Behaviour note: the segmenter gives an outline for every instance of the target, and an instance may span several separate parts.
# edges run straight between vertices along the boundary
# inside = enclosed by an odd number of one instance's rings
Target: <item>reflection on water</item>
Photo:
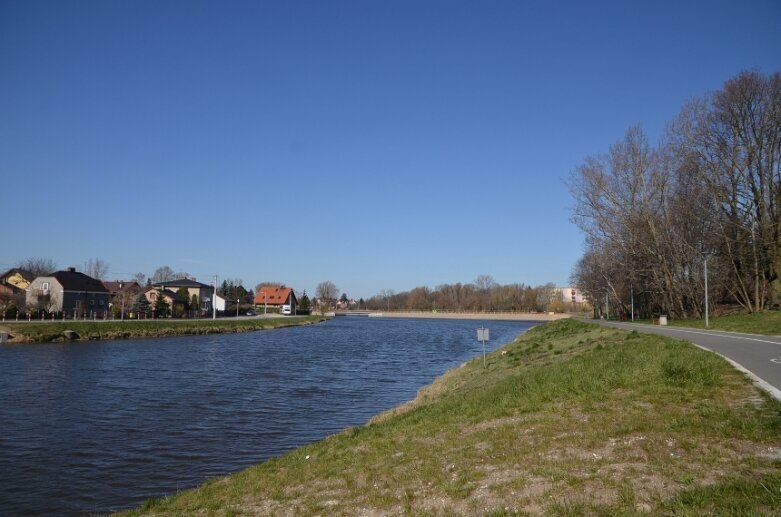
[[[205,479],[238,470],[350,426],[364,424],[372,415],[415,397],[416,391],[450,368],[483,352],[475,334],[479,321],[402,320],[344,317],[320,325],[248,333],[132,341],[1,347],[0,355],[0,514],[74,514],[118,510],[198,484]],[[527,322],[490,322],[492,348],[508,342],[533,324]]]

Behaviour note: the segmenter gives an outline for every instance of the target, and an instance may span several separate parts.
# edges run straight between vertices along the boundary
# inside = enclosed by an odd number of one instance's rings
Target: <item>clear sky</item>
[[[209,281],[212,275],[243,279],[247,287],[272,279],[312,293],[319,281],[330,280],[351,297],[369,297],[386,288],[400,291],[423,285],[473,281],[479,274],[491,274],[499,283],[566,284],[584,239],[569,221],[572,201],[563,181],[587,156],[603,152],[631,126],[640,122],[654,142],[687,100],[717,89],[741,70],[781,71],[781,4],[778,0],[613,2],[299,1],[0,1],[0,188],[3,211],[0,269],[29,256],[53,258],[62,268],[99,257],[110,264],[110,280],[151,273],[162,264]]]

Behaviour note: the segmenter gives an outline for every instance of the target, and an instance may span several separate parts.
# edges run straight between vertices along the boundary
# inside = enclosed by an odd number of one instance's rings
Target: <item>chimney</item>
[[[72,273],[77,271],[76,270],[75,267],[69,267],[68,266],[67,271]]]

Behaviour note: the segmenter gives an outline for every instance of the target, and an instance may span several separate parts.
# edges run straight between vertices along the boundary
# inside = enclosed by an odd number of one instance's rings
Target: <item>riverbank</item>
[[[129,514],[166,515],[203,513],[232,514],[494,514],[708,514],[718,511],[742,514],[773,514],[781,511],[781,404],[755,389],[748,380],[719,357],[681,341],[567,320],[536,327],[490,355],[485,369],[480,357],[446,373],[407,404],[374,418],[367,426],[354,428],[230,476],[220,478],[170,498],[152,500]]]
[[[320,316],[281,316],[268,318],[260,317],[250,317],[235,319],[171,320],[167,319],[159,320],[60,321],[46,322],[17,322],[0,324],[0,331],[8,334],[7,344],[44,343],[95,340],[133,339],[245,332],[311,324],[324,321],[328,318]]]

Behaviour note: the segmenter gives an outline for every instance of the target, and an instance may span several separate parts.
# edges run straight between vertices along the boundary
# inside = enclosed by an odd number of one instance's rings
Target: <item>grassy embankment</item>
[[[134,339],[142,338],[242,332],[300,325],[319,322],[326,318],[318,316],[302,317],[250,318],[235,320],[208,319],[198,320],[165,320],[93,321],[77,321],[25,323],[0,324],[0,329],[9,332],[12,337],[10,343],[32,343],[69,341],[64,332],[73,331],[79,337],[75,339],[86,340]]]
[[[259,514],[368,514],[403,513],[507,515],[517,513],[576,515],[585,513],[632,515],[641,512],[699,514],[779,514],[781,508],[781,404],[761,393],[722,359],[681,341],[606,328],[569,320],[538,326],[491,356],[484,370],[481,357],[451,371],[420,392],[416,400],[374,419],[369,425],[348,430],[236,474],[217,479],[167,499],[152,500],[130,513],[179,515],[199,513],[222,515]]]
[[[781,335],[781,311],[772,311],[752,314],[722,316],[709,318],[709,329],[760,334],[767,335],[777,336]],[[696,319],[694,320],[673,320],[669,322],[670,325],[697,328],[705,328],[704,319]]]

